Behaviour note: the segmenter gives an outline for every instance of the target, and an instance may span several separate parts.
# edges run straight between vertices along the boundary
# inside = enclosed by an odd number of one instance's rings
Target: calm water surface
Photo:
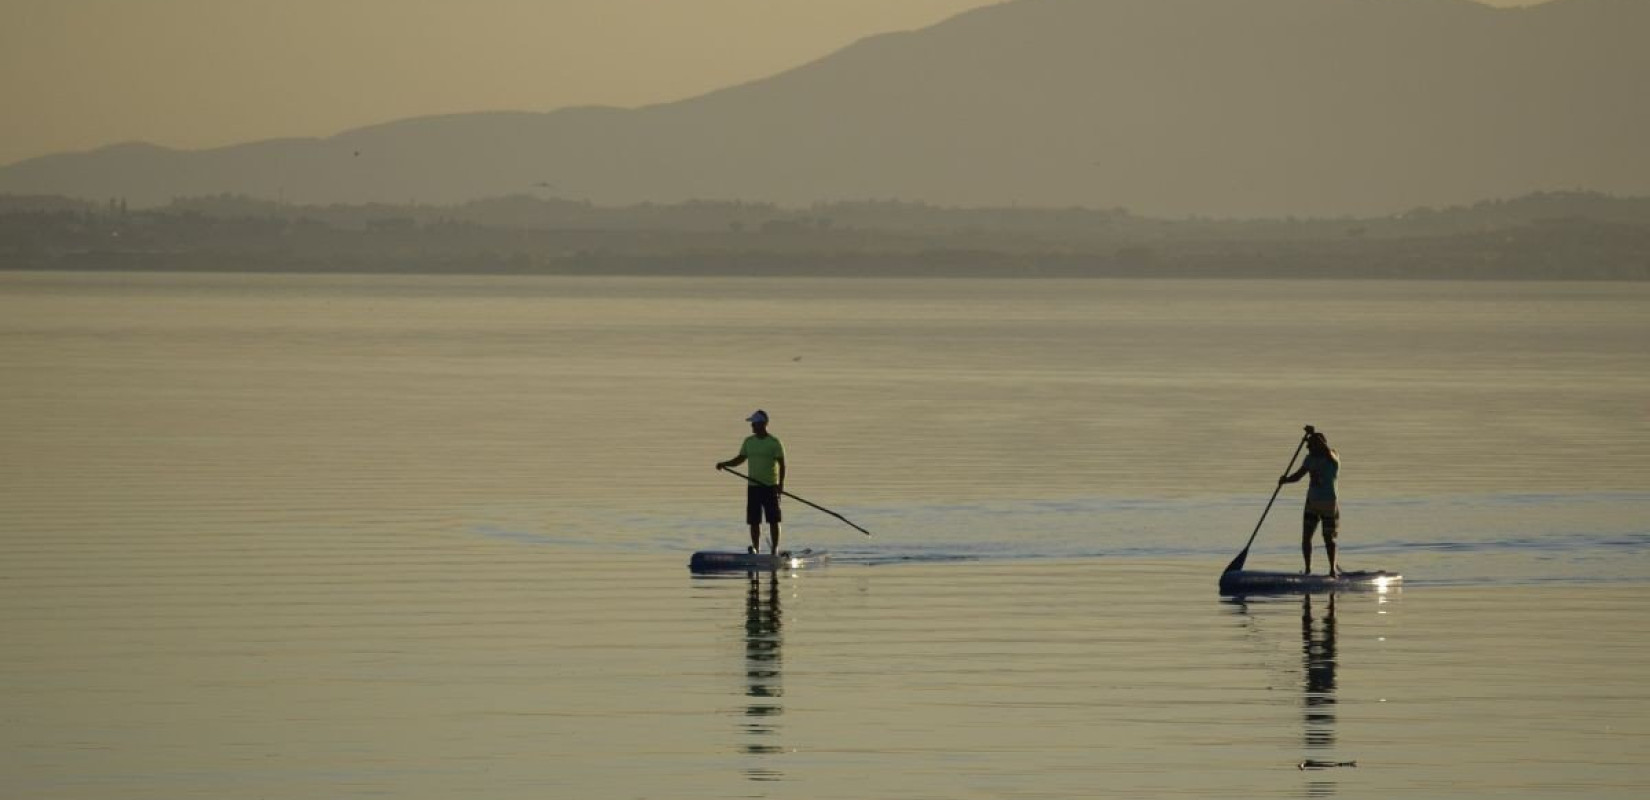
[[[1650,790],[1650,694],[1641,677],[1650,649],[1650,287],[1637,284],[476,279],[469,278],[0,274],[0,631],[0,796],[33,798],[604,797],[986,798],[1011,797],[1640,797]],[[1405,572],[1401,593],[1222,600],[1214,577],[1248,537],[1306,422],[1322,427],[1343,455],[1344,564]],[[684,568],[691,550],[742,545],[742,492],[710,465],[732,455],[756,406],[768,409],[791,454],[791,489],[873,530],[870,538],[800,504],[787,504],[787,544],[829,548],[839,559],[823,571],[695,579]],[[1255,568],[1298,569],[1299,486],[1285,488],[1248,562]]]

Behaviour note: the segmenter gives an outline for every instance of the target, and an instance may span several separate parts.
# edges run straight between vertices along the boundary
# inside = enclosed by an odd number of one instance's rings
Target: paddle
[[[1281,489],[1283,483],[1279,482],[1276,487],[1247,543],[1242,550],[1226,567],[1222,574],[1241,570],[1245,563],[1249,550],[1253,543],[1259,530]],[[1283,474],[1287,476],[1292,472],[1295,461],[1308,439],[1315,430],[1313,426],[1308,425],[1304,427],[1305,433]]]
[[[839,519],[843,522],[868,536],[872,536],[871,532],[859,526],[840,514],[783,490],[780,493]],[[735,470],[723,467],[723,470],[744,479],[753,484],[764,485],[752,478]]]

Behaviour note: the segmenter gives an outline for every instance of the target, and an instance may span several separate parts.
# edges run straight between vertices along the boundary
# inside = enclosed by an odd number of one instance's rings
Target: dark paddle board
[[[1219,587],[1221,595],[1243,595],[1320,593],[1342,591],[1383,591],[1401,586],[1402,575],[1394,572],[1377,571],[1344,572],[1337,576],[1271,571],[1237,570],[1223,573],[1220,578]]]
[[[771,571],[785,569],[797,569],[821,566],[829,561],[829,554],[822,550],[805,549],[797,551],[782,551],[777,555],[762,553],[753,554],[741,551],[701,551],[693,553],[689,564],[690,570],[697,573],[751,571]]]

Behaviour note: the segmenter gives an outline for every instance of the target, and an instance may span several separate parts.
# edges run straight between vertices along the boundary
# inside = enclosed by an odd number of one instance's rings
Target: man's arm
[[[1283,476],[1279,478],[1279,484],[1290,483],[1296,482],[1309,472],[1308,467],[1303,464],[1297,471],[1289,475]]]
[[[721,470],[741,465],[747,460],[745,455],[743,453],[729,460],[716,463],[716,469]]]
[[[777,476],[778,480],[777,487],[782,490],[786,480],[787,469],[786,468],[786,462],[783,456],[776,458],[777,472]]]

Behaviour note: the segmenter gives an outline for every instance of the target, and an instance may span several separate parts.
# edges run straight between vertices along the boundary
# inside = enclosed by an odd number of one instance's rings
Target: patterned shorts
[[[1337,538],[1340,515],[1337,503],[1308,503],[1303,513],[1303,530],[1307,536],[1313,535],[1321,520],[1324,534],[1325,541],[1333,541]]]

